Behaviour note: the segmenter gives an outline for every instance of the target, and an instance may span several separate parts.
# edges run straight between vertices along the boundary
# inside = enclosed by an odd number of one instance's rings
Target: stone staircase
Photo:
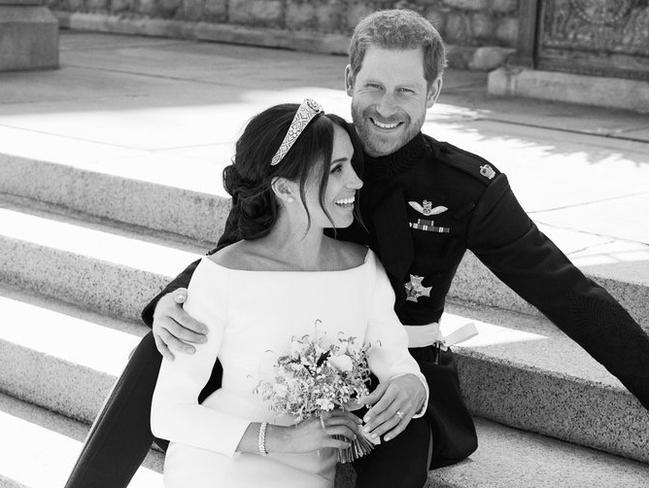
[[[139,322],[140,308],[172,277],[209,248],[219,235],[229,204],[223,197],[60,164],[0,154],[0,309],[3,319],[0,329],[0,409],[0,487],[61,487],[77,456],[87,429],[146,327]],[[466,463],[430,472],[429,487],[644,487],[649,485],[649,414],[609,373],[545,319],[503,286],[469,253],[460,268],[442,326],[447,332],[473,320],[481,335],[456,348],[464,394],[477,420],[480,448]],[[597,276],[645,326],[649,326],[649,287],[641,283]],[[137,487],[161,487],[162,454],[153,451],[130,486]],[[347,475],[337,485],[350,486]]]

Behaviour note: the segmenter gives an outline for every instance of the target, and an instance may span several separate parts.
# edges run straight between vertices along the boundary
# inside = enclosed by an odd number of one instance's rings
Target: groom
[[[649,337],[605,290],[584,276],[534,224],[518,204],[505,177],[489,161],[420,133],[427,109],[433,106],[441,89],[445,55],[443,41],[428,21],[412,11],[396,10],[374,13],[356,26],[350,48],[350,63],[345,72],[346,92],[351,96],[353,121],[364,146],[365,157],[360,208],[364,223],[338,232],[338,237],[368,244],[383,261],[396,294],[395,310],[409,333],[411,352],[425,371],[434,369],[430,358],[436,322],[440,320],[451,281],[466,249],[470,249],[496,276],[537,308],[609,370],[649,409]],[[168,286],[143,312],[143,320],[154,329],[141,343],[95,423],[67,487],[125,487],[150,446],[149,405],[160,361],[153,342],[163,354],[188,352],[205,339],[205,328],[187,315],[178,303],[195,267],[195,262]],[[392,437],[358,465],[358,486],[421,487],[426,479],[429,431],[432,427],[432,467],[456,462],[476,449],[474,427],[465,421],[466,410],[461,402],[448,406],[432,392],[426,420],[408,422],[403,413],[410,399],[407,386],[389,384],[378,387],[370,399],[370,425],[377,433]],[[212,377],[200,396],[204,398],[220,385],[220,366],[217,361]],[[238,240],[233,223],[228,221],[218,248]],[[453,384],[452,366],[446,379]],[[458,437],[459,444],[448,447]]]

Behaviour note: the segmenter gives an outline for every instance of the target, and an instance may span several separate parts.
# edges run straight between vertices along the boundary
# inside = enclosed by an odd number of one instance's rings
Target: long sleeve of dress
[[[406,374],[414,374],[421,380],[426,392],[426,398],[422,408],[413,418],[422,417],[427,409],[429,392],[428,384],[417,363],[408,351],[408,336],[394,310],[395,294],[383,267],[377,260],[374,286],[370,300],[369,324],[366,331],[365,342],[372,345],[368,355],[368,365],[375,376],[382,382]]]
[[[614,375],[649,409],[649,337],[625,310],[608,292],[587,277],[538,229],[518,203],[504,175],[499,175],[491,184],[477,205],[469,227],[467,247],[501,280],[522,297],[540,310],[565,333],[581,346]]]
[[[227,414],[203,406],[198,403],[198,396],[210,377],[213,365],[221,348],[225,326],[221,305],[224,301],[218,299],[213,286],[203,283],[210,271],[202,267],[195,271],[188,288],[188,298],[184,305],[187,312],[197,319],[208,325],[210,332],[206,343],[198,346],[195,354],[177,354],[174,361],[163,359],[153,396],[151,412],[151,430],[155,436],[174,442],[214,451],[230,456],[234,455],[237,447],[250,421]]]

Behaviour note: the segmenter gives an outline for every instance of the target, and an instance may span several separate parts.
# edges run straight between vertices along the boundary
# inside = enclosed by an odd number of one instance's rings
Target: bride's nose
[[[362,188],[363,184],[363,182],[358,176],[356,172],[352,169],[350,172],[350,177],[348,182],[347,183],[347,187],[350,188],[358,190],[358,189]]]

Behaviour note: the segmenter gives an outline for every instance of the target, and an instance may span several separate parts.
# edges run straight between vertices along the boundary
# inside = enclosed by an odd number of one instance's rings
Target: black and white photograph
[[[649,484],[649,0],[0,0],[0,488],[647,488]]]

